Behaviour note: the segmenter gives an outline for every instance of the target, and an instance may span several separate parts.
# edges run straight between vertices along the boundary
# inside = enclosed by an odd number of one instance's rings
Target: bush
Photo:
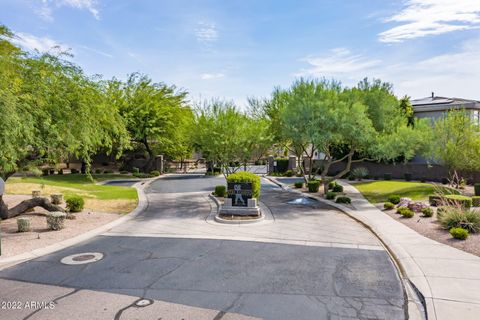
[[[472,205],[472,200],[470,197],[459,195],[445,195],[444,198],[446,202],[450,205],[458,206],[462,206],[464,208],[470,208]]]
[[[123,170],[119,172],[121,173],[119,174],[128,174],[131,172],[124,170]]]
[[[217,185],[215,188],[214,195],[218,196],[219,197],[224,197],[226,193],[226,186],[224,185]]]
[[[277,163],[276,170],[274,171],[281,173],[285,173],[288,169],[289,159],[287,158],[277,158],[273,160]]]
[[[334,192],[330,192],[330,191],[326,193],[325,198],[329,200],[331,200],[335,199],[336,195],[336,193]]]
[[[331,181],[330,183],[329,181],[328,188],[329,190],[333,189],[335,185],[336,186],[337,185],[336,181]]]
[[[252,173],[248,172],[236,172],[238,173],[230,174],[227,178],[227,182],[230,183],[252,183],[252,197],[258,199],[260,195],[260,190],[261,186],[260,181],[260,177]]]
[[[427,179],[425,179],[427,178],[423,176],[420,178],[420,182],[425,183]]]
[[[441,183],[445,185],[448,184],[449,184],[449,182],[448,178],[444,177],[441,179]]]
[[[399,214],[403,215],[403,212],[408,211],[412,211],[406,207],[398,207],[396,213]]]
[[[411,210],[407,208],[404,208],[406,209],[401,211],[401,215],[405,218],[412,218],[414,215],[414,211]]]
[[[294,174],[295,173],[291,170],[287,170],[284,175],[287,177],[292,177]]]
[[[472,199],[472,203],[473,207],[480,207],[480,196],[473,196]]]
[[[349,181],[354,181],[355,179],[356,178],[352,175],[349,175],[348,178]]]
[[[471,232],[480,232],[480,213],[475,211],[458,209],[458,208],[451,207],[438,218],[442,226],[446,229],[456,228],[456,227],[465,229]]]
[[[299,181],[300,182],[295,182],[294,184],[295,188],[302,188],[303,186],[303,182]]]
[[[133,173],[132,175],[137,178],[142,179],[153,178],[154,176],[150,174],[146,173]]]
[[[441,202],[442,197],[438,195],[433,195],[429,196],[429,204],[432,206],[437,206],[442,203]]]
[[[399,204],[400,202],[400,196],[398,195],[390,195],[388,198],[388,202],[390,202],[394,204]]]
[[[59,175],[63,175],[64,174],[63,169],[59,169],[58,172]]]
[[[374,181],[375,180],[379,180],[379,176],[373,176]]]
[[[351,198],[350,198],[346,196],[340,196],[338,197],[337,197],[335,202],[337,203],[350,204],[351,202]]]
[[[154,170],[150,172],[151,175],[156,176],[160,176],[161,175],[160,171],[156,170]]]
[[[395,204],[394,204],[390,202],[385,202],[384,205],[384,209],[386,210],[390,210],[395,208]]]
[[[475,196],[480,196],[480,183],[476,183],[474,184]]]
[[[383,178],[384,176],[384,180],[391,180],[392,178],[392,174],[390,173],[384,173]]]
[[[437,217],[439,218],[444,215],[447,211],[451,209],[451,207],[447,206],[438,206],[437,209]]]
[[[321,182],[320,180],[311,180],[307,182],[308,191],[311,192],[318,192]]]
[[[112,174],[115,172],[113,170],[109,169],[106,170],[105,169],[103,173],[108,174]]]
[[[407,206],[409,209],[415,212],[422,212],[423,209],[428,208],[428,205],[420,201],[411,201]]]
[[[140,172],[139,168],[135,167],[132,167],[131,172],[134,173],[140,173]]]
[[[434,213],[434,212],[432,208],[424,208],[423,210],[422,208],[422,213],[424,217],[432,217]]]
[[[469,234],[468,230],[461,228],[453,228],[449,231],[453,238],[461,240],[465,240],[468,238]]]
[[[31,229],[31,223],[29,218],[25,217],[19,217],[21,218],[17,218],[17,231],[20,232],[29,232]]]
[[[66,200],[66,206],[70,213],[71,212],[79,212],[83,210],[84,206],[84,200],[81,196],[75,195],[71,195],[73,196],[69,196]]]
[[[48,212],[46,215],[46,219],[48,228],[52,230],[59,230],[64,228],[64,223],[66,216],[67,215],[63,212]]]
[[[95,174],[102,174],[103,173],[103,169],[97,169],[99,168],[95,169]]]
[[[78,170],[73,168],[70,170],[71,174],[78,174]]]
[[[61,194],[52,194],[50,195],[51,199],[51,202],[56,205],[58,205],[62,203],[63,201],[63,195]]]
[[[351,176],[358,180],[362,180],[362,179],[367,177],[369,173],[368,171],[369,170],[364,167],[357,167],[351,171]]]
[[[404,173],[404,179],[407,181],[411,181],[412,179],[412,173]]]
[[[342,186],[338,184],[336,184],[333,188],[333,190],[331,191],[336,192],[343,192],[344,189],[343,186]]]

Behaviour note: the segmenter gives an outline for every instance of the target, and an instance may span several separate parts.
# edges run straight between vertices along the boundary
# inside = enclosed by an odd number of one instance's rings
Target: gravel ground
[[[416,213],[414,217],[409,219],[408,218],[404,218],[400,215],[395,213],[397,210],[391,210],[387,211],[382,211],[396,220],[402,223],[424,236],[441,243],[446,244],[469,253],[480,256],[480,233],[470,234],[467,240],[458,240],[453,238],[448,231],[442,228],[436,218],[436,214],[432,217],[429,218],[425,217],[420,213]],[[380,209],[383,210],[383,203],[375,205]]]
[[[13,218],[1,221],[1,257],[7,257],[12,256],[50,245],[69,238],[76,236],[103,225],[120,217],[120,214],[86,211],[80,212],[75,214],[76,220],[66,220],[64,229],[57,231],[52,231],[47,228],[45,215],[46,211],[41,208],[35,208],[35,212],[31,212],[20,216],[31,218],[32,232],[17,233],[17,223],[16,218]],[[14,195],[7,196],[4,199],[7,205],[12,206],[23,200],[31,198],[30,196]]]

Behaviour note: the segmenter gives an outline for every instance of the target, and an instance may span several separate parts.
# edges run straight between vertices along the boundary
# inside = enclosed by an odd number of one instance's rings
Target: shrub
[[[401,211],[401,215],[405,218],[412,218],[414,215],[414,211],[411,210],[407,208],[404,208],[406,209]]]
[[[369,173],[368,171],[369,170],[364,167],[358,167],[354,169],[353,169],[351,173],[351,174],[354,178],[358,180],[362,180],[362,179],[367,177]]]
[[[238,173],[230,174],[227,178],[227,182],[230,183],[252,183],[252,197],[258,199],[260,195],[260,190],[261,186],[260,181],[260,177],[255,174],[248,172],[236,172]]]
[[[58,172],[59,175],[63,175],[64,174],[63,169],[59,169]]]
[[[71,174],[78,174],[78,170],[74,168],[73,168],[70,170]]]
[[[343,186],[342,186],[338,184],[336,184],[333,188],[333,190],[331,191],[336,192],[343,192],[344,189]]]
[[[451,205],[460,206],[464,207],[465,208],[470,208],[472,205],[472,200],[470,197],[459,195],[445,195],[444,198],[447,203]]]
[[[388,202],[390,202],[394,204],[399,204],[400,200],[400,196],[398,195],[390,195],[388,198]]]
[[[277,158],[273,160],[277,163],[276,168],[276,172],[285,173],[288,169],[289,159],[287,158]]]
[[[468,230],[461,228],[453,228],[449,231],[453,238],[461,240],[465,240],[468,238],[469,234]]]
[[[480,207],[480,196],[473,196],[472,199],[472,205],[475,207]]]
[[[309,180],[307,184],[309,193],[310,192],[318,192],[321,182],[320,180]]]
[[[384,176],[384,180],[391,180],[392,178],[392,174],[390,173],[384,173],[383,178]]]
[[[449,182],[448,178],[444,177],[441,179],[441,183],[445,185],[449,183]]]
[[[137,178],[144,179],[151,178],[155,177],[153,175],[146,173],[133,173],[132,175]]]
[[[337,203],[350,204],[351,202],[351,198],[350,198],[346,196],[340,196],[338,197],[337,197],[335,202]]]
[[[390,202],[385,202],[384,204],[384,208],[385,210],[389,210],[394,209],[395,206],[396,205]]]
[[[475,196],[480,196],[480,183],[476,183],[474,184]]]
[[[424,217],[432,217],[434,213],[433,209],[428,207],[429,208],[426,208],[422,209],[422,213]]]
[[[331,200],[335,199],[336,195],[336,193],[334,192],[330,192],[330,191],[326,193],[325,198],[329,200]]]
[[[62,203],[63,201],[63,195],[61,194],[51,194],[51,202],[56,205],[58,205]]]
[[[427,179],[425,179],[427,178],[423,176],[420,178],[420,182],[425,183]]]
[[[31,223],[29,218],[25,217],[19,217],[21,218],[17,218],[17,231],[20,232],[27,232],[31,230]]]
[[[379,180],[379,176],[373,176],[374,181],[375,180]]]
[[[119,174],[128,174],[131,172],[124,170],[123,170],[119,172],[121,173]]]
[[[423,209],[428,208],[428,205],[420,201],[411,201],[407,206],[409,209],[415,212],[422,212]]]
[[[439,218],[444,215],[447,211],[451,209],[451,207],[447,206],[438,206],[437,209],[437,217]]]
[[[84,206],[84,200],[81,196],[75,195],[71,195],[73,196],[69,196],[66,200],[66,206],[70,213],[71,212],[79,212],[83,210]]]
[[[409,208],[408,207],[413,201],[411,199],[407,197],[402,197],[404,198],[400,198],[400,201],[397,206],[400,207],[405,207]]]
[[[154,170],[150,172],[151,175],[156,176],[160,176],[161,175],[160,171],[156,170]]]
[[[140,172],[139,168],[135,167],[132,167],[131,172],[134,173],[139,173]]]
[[[113,170],[109,169],[106,170],[105,169],[103,173],[108,174],[112,174],[115,172]]]
[[[67,215],[63,212],[48,212],[46,215],[46,219],[48,228],[52,230],[59,230],[64,228],[64,223],[66,216]]]
[[[432,206],[437,206],[442,203],[441,202],[442,197],[438,195],[433,195],[429,196],[429,204]]]
[[[480,232],[480,213],[475,211],[468,210],[464,210],[457,208],[451,207],[438,218],[442,226],[446,229],[456,228],[457,227],[465,229],[471,232]]]
[[[295,188],[302,188],[303,186],[303,182],[299,181],[294,183]]]
[[[219,197],[224,197],[226,193],[226,186],[224,185],[217,185],[215,188],[214,195],[218,196]]]
[[[349,175],[348,178],[349,181],[354,181],[355,179],[356,178],[352,175]]]
[[[329,181],[328,188],[329,190],[333,189],[335,185],[337,185],[336,181],[331,181],[330,183]]]
[[[404,179],[407,181],[411,181],[412,179],[412,173],[404,173]]]
[[[402,214],[403,216],[403,212],[406,211],[412,211],[406,207],[398,207],[396,213],[398,214]]]
[[[283,174],[287,177],[292,177],[294,174],[295,173],[291,170],[288,170]]]
[[[97,169],[99,168],[95,169],[95,174],[102,174],[103,173],[103,169]]]

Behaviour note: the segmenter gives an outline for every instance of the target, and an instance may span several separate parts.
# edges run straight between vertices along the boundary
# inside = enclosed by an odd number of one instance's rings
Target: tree
[[[451,184],[458,188],[460,185],[461,178],[458,171],[473,171],[480,170],[480,127],[474,123],[468,113],[464,110],[451,110],[442,118],[435,122],[433,132],[433,140],[431,144],[431,149],[426,155],[431,157],[433,161],[439,161],[448,168],[450,177]]]
[[[409,97],[405,95],[400,101],[399,107],[402,111],[404,115],[407,119],[407,126],[414,126],[415,122],[414,111],[412,106],[410,102],[410,97]]]
[[[189,121],[184,117],[191,117],[191,113],[185,103],[186,92],[177,90],[174,86],[169,86],[162,83],[155,83],[147,76],[136,73],[132,73],[124,84],[114,79],[110,86],[110,91],[117,92],[111,95],[119,105],[120,113],[125,122],[133,143],[139,144],[143,146],[148,154],[148,159],[143,169],[146,173],[152,169],[153,161],[160,150],[175,150],[171,146],[176,146],[179,130],[183,130],[184,126],[188,126]]]

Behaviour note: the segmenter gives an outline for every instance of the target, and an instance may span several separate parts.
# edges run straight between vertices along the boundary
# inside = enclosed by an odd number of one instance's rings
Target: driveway
[[[1,319],[80,319],[331,319],[405,319],[403,288],[393,265],[384,249],[370,232],[337,210],[314,201],[302,205],[290,204],[298,195],[284,191],[265,181],[262,182],[262,202],[271,210],[274,220],[251,225],[219,225],[210,221],[211,203],[207,197],[215,185],[224,183],[224,179],[197,175],[171,175],[155,181],[147,190],[148,208],[136,218],[84,243],[0,272],[0,290],[3,300],[19,301],[25,306],[25,301],[55,301],[54,308],[33,311],[24,307],[16,310],[0,309]],[[101,252],[105,258],[94,263],[79,265],[65,265],[59,262],[64,256],[86,252]]]

